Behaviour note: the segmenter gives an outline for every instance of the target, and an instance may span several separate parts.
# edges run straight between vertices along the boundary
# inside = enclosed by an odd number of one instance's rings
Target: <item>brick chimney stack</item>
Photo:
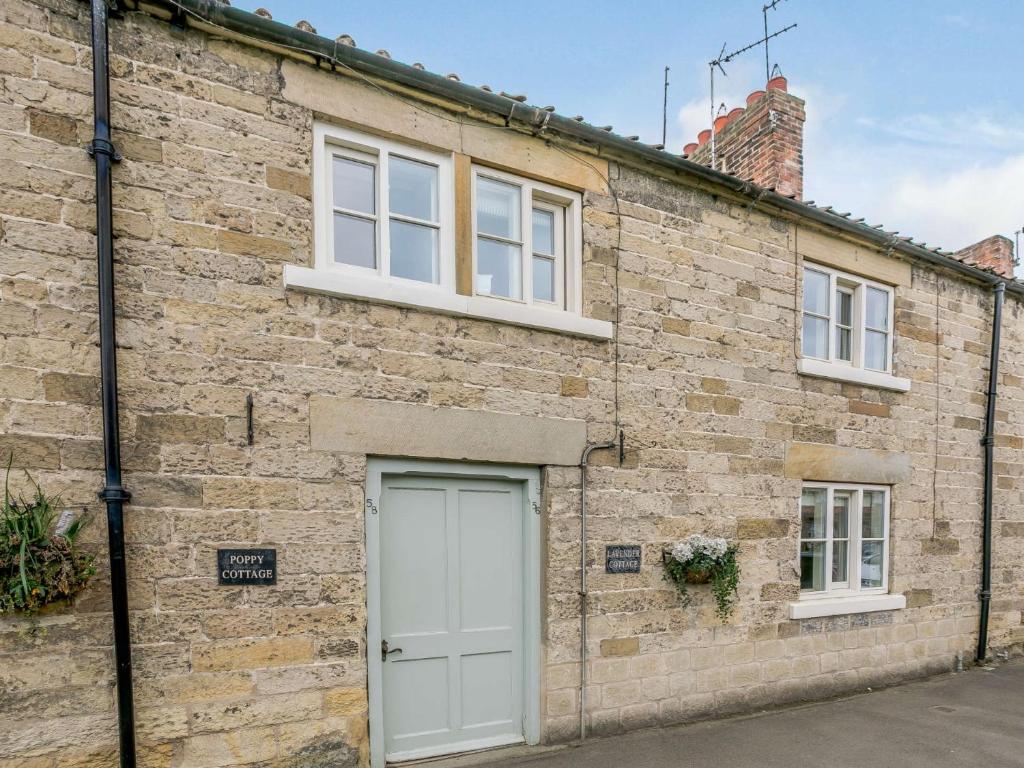
[[[716,169],[743,179],[751,179],[758,185],[774,189],[780,194],[802,199],[803,187],[803,125],[805,121],[804,100],[787,93],[787,80],[780,76],[770,79],[765,91],[755,91],[748,96],[746,108],[736,108],[715,120]],[[688,144],[683,150],[690,160],[706,165],[711,165],[711,129],[701,132],[696,143]]]
[[[1014,247],[1012,242],[1009,238],[999,235],[994,235],[954,253],[953,257],[965,263],[995,272],[1007,278],[1012,278],[1014,273]]]

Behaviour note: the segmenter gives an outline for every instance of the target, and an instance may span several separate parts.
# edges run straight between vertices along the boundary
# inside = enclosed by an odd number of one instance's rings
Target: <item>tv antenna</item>
[[[733,58],[762,44],[767,47],[768,41],[799,26],[795,23],[769,34],[766,33],[764,37],[750,44],[726,54],[726,46],[724,42],[718,57],[709,62],[710,83],[711,119],[711,165],[714,169],[716,165],[716,132],[715,127],[716,111],[714,90],[715,84],[715,73],[716,67],[724,76],[728,76],[722,65],[730,62]],[[774,0],[769,7],[773,7],[782,0]]]
[[[771,79],[771,67],[769,59],[768,32],[768,11],[776,9],[777,5],[784,0],[773,0],[762,7],[764,30],[765,59],[766,73],[766,82]]]
[[[667,97],[669,85],[668,74],[670,70],[669,66],[665,65],[664,70],[663,103],[663,120],[662,143],[662,147],[666,147],[667,129]]]

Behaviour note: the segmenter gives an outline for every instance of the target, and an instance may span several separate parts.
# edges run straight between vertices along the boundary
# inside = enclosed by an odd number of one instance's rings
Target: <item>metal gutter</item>
[[[91,0],[91,32],[93,71],[94,137],[87,150],[95,162],[96,184],[96,229],[101,382],[105,484],[98,497],[106,503],[117,695],[120,768],[136,768],[135,727],[123,507],[132,498],[122,485],[119,431],[113,260],[112,203],[112,163],[121,159],[111,140],[109,92],[108,39],[108,0]]]
[[[152,5],[171,9],[172,23],[180,24],[202,22],[328,63],[351,69],[368,77],[384,80],[498,116],[508,124],[520,122],[538,135],[553,133],[592,146],[679,172],[793,215],[835,229],[889,251],[893,251],[954,272],[983,284],[1004,283],[1011,293],[1024,297],[1024,285],[949,257],[902,238],[775,192],[686,159],[577,120],[423,70],[211,0],[149,0]]]
[[[993,491],[994,436],[998,387],[998,370],[1003,302],[1006,284],[1000,283],[994,286],[994,295],[985,430],[981,443],[984,449],[983,490],[983,541],[981,574],[979,632],[976,658],[978,662],[984,662],[987,656],[988,630],[991,597],[992,563]]]

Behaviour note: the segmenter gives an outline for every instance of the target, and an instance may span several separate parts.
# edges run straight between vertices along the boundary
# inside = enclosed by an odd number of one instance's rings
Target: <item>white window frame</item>
[[[408,285],[412,289],[449,293],[454,292],[455,276],[454,237],[454,194],[453,165],[451,155],[427,151],[378,137],[323,123],[315,123],[313,151],[315,264],[318,269],[350,276],[355,280],[374,279]],[[434,166],[438,169],[438,222],[435,228],[438,233],[438,283],[429,283],[390,275],[390,242],[389,163],[391,157],[398,157]],[[375,269],[336,262],[333,255],[333,160],[337,156],[374,165],[376,202],[375,220],[377,256]],[[419,221],[395,214],[394,218],[400,220]]]
[[[454,156],[452,152],[428,150],[318,120],[313,125],[313,264],[308,266],[286,263],[282,273],[285,288],[397,306],[430,310],[453,316],[476,318],[605,341],[614,336],[614,325],[610,321],[582,316],[582,196],[576,192],[486,168],[487,175],[502,176],[531,190],[530,196],[565,208],[564,243],[564,305],[558,306],[550,302],[532,301],[532,252],[529,257],[524,288],[529,300],[523,302],[482,295],[464,295],[456,293]],[[386,156],[394,155],[438,166],[438,264],[440,283],[434,284],[391,276],[384,223],[388,221]],[[377,158],[377,241],[379,250],[376,269],[333,262],[333,216],[331,152],[359,154],[358,160]],[[475,284],[475,205],[471,204],[467,226],[473,228],[473,279]],[[525,221],[532,240],[532,213]]]
[[[801,288],[798,320],[800,331],[800,356],[797,362],[798,373],[859,384],[904,392],[910,389],[910,380],[893,375],[893,359],[895,328],[894,305],[895,290],[892,286],[805,260],[801,265],[800,282]],[[807,270],[826,275],[829,281],[828,308],[827,354],[825,358],[811,357],[804,352],[803,324],[805,315],[822,318],[826,317],[803,309],[803,299],[806,286],[805,274]],[[887,314],[888,320],[886,351],[886,366],[884,370],[866,368],[864,364],[866,327],[866,300],[869,287],[886,293],[888,300]],[[852,309],[851,360],[847,362],[837,357],[837,309],[836,292],[841,289],[853,295]]]
[[[562,311],[579,315],[582,310],[582,200],[581,194],[487,167],[474,164],[472,168],[472,202],[471,209],[473,246],[473,296],[490,301],[514,303],[542,308],[548,311]],[[478,258],[477,203],[477,187],[480,176],[513,185],[520,189],[521,220],[522,300],[477,292]],[[555,302],[533,299],[533,237],[532,214],[535,207],[557,212],[564,212],[562,227],[556,225]],[[562,232],[560,255],[557,232],[560,228]]]
[[[537,250],[534,244],[530,253],[525,255],[530,260],[531,281],[528,287],[532,301],[537,304],[560,309],[565,307],[566,245],[569,240],[566,235],[569,212],[564,205],[549,202],[543,199],[535,198],[531,210],[531,219],[530,223],[531,237],[533,228],[532,215],[535,210],[547,211],[553,215],[553,254],[546,254]],[[551,301],[534,297],[532,274],[534,260],[539,258],[553,261],[554,273],[553,282],[554,296]]]
[[[826,580],[825,589],[820,591],[800,590],[800,600],[816,600],[888,594],[889,585],[890,535],[891,507],[891,490],[889,486],[845,483],[825,483],[808,481],[803,484],[799,504],[802,505],[803,492],[809,490],[826,490],[825,539],[825,568]],[[884,554],[882,566],[882,583],[880,587],[861,587],[861,545],[864,540],[862,534],[863,495],[865,491],[882,492],[884,496],[884,521],[883,528]],[[834,498],[837,491],[852,493],[852,500],[848,525],[848,566],[846,586],[833,588],[831,578],[832,571]],[[802,544],[806,541],[819,541],[823,539],[805,539],[800,530],[798,546],[798,558]],[[802,509],[798,509],[798,520],[802,525]]]

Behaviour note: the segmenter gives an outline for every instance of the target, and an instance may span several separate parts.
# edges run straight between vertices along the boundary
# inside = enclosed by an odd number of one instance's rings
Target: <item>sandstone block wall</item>
[[[984,289],[915,265],[910,286],[897,291],[896,364],[913,388],[905,395],[805,378],[796,374],[798,226],[645,169],[612,164],[608,188],[585,194],[584,305],[589,315],[619,319],[618,344],[283,290],[282,265],[311,263],[310,153],[313,111],[284,97],[295,62],[130,11],[111,25],[114,139],[125,157],[114,173],[119,353],[128,526],[130,588],[141,765],[156,767],[348,765],[367,761],[365,609],[362,507],[366,456],[311,448],[308,398],[324,395],[586,420],[591,441],[610,438],[618,421],[627,434],[626,461],[595,452],[591,472],[591,648],[589,722],[598,733],[669,722],[892,681],[944,668],[975,642],[980,530],[980,449],[991,299]],[[0,766],[114,765],[116,733],[102,510],[94,496],[101,483],[92,165],[82,148],[92,134],[88,6],[73,0],[5,0],[0,13],[0,410],[0,451],[72,506],[95,515],[88,542],[100,555],[100,574],[76,606],[30,620],[0,619]],[[911,478],[894,489],[891,579],[907,610],[790,622],[785,607],[797,594],[797,479],[784,473],[786,445],[793,442],[900,452],[911,455]],[[578,718],[578,469],[551,465],[543,473],[546,524],[543,711],[544,740],[572,739]],[[1022,643],[1024,515],[1020,486],[1024,433],[1024,343],[1018,299],[1007,299],[997,444],[996,551],[993,646]],[[684,611],[658,568],[662,545],[694,531],[739,540],[743,575],[738,613],[726,625],[717,620],[706,593]],[[271,588],[217,586],[214,565],[217,546],[277,546],[280,582]],[[626,540],[644,544],[644,569],[640,575],[604,575],[603,545]],[[255,446],[246,445],[245,397],[255,392]]]

